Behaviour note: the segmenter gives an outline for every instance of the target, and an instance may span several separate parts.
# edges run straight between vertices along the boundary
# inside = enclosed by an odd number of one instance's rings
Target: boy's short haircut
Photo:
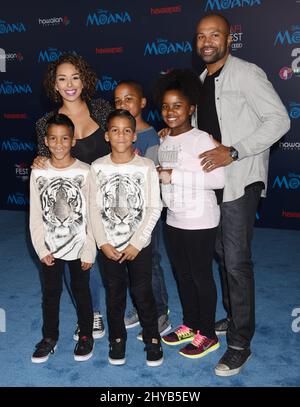
[[[75,128],[74,124],[70,118],[64,114],[58,113],[59,114],[55,114],[48,119],[46,123],[46,135],[47,137],[49,127],[52,125],[65,126],[70,130],[70,134],[73,139],[74,136]]]
[[[142,84],[139,82],[135,80],[127,79],[129,80],[124,80],[120,81],[116,87],[120,86],[121,85],[128,85],[134,88],[135,90],[142,99],[144,97],[144,93]]]
[[[118,117],[122,118],[126,118],[130,120],[131,126],[132,131],[135,132],[136,128],[136,119],[131,114],[128,110],[122,109],[116,109],[111,112],[110,113],[107,118],[107,125],[106,123],[107,129],[107,131],[111,120]]]

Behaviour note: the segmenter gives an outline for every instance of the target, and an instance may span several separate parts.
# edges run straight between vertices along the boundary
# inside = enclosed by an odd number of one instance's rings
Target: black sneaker
[[[77,361],[85,361],[91,358],[93,354],[93,349],[94,341],[92,337],[91,337],[84,336],[80,337],[75,347],[74,352],[74,360]]]
[[[215,374],[218,376],[224,376],[222,377],[232,376],[240,373],[241,369],[250,358],[251,357],[251,353],[250,349],[245,349],[239,350],[231,348],[228,348],[224,355],[220,360],[215,369]]]
[[[125,356],[126,342],[124,339],[118,338],[110,342],[109,347],[109,355],[108,359],[110,364],[115,365],[121,365],[125,364],[126,360]]]
[[[159,340],[155,338],[153,338],[151,342],[152,343],[147,343],[144,349],[145,350],[147,354],[146,361],[147,365],[151,367],[160,366],[163,362],[163,351]]]
[[[216,335],[226,335],[228,328],[230,320],[229,318],[225,318],[220,320],[215,323],[215,331]]]
[[[52,338],[44,338],[36,345],[36,349],[33,354],[31,358],[32,363],[42,363],[47,361],[49,357],[49,355],[54,353],[57,347],[56,342],[57,341],[50,339]]]

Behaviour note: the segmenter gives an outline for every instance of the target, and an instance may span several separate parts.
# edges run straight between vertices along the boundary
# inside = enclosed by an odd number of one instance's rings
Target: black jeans
[[[223,305],[230,319],[229,328],[227,334],[227,342],[229,346],[245,349],[250,347],[250,343],[255,331],[255,295],[253,265],[251,257],[251,244],[257,207],[260,199],[263,183],[259,182],[250,185],[245,188],[245,194],[239,199],[221,204],[221,219],[217,235],[216,252],[219,263],[222,291]]]
[[[127,340],[127,334],[124,322],[124,317],[126,305],[127,281],[127,272],[128,270],[130,292],[138,313],[140,323],[143,329],[143,339],[145,343],[150,343],[152,338],[160,339],[158,328],[157,314],[155,302],[152,289],[152,248],[151,244],[140,251],[136,258],[132,261],[126,261],[120,264],[116,261],[111,260],[103,255],[103,267],[102,269],[106,294],[106,299],[107,317],[109,332],[109,342],[119,338]]]
[[[217,296],[215,283],[212,271],[212,266],[217,228],[198,230],[189,230],[181,229],[166,225],[166,234],[169,252],[169,257],[177,283],[179,295],[183,312],[183,324],[191,328],[196,331],[199,330],[201,334],[210,338],[215,338],[215,332],[214,327]]]
[[[43,328],[42,330],[44,338],[50,338],[57,341],[59,336],[59,313],[60,299],[62,291],[62,283],[65,264],[67,263],[69,267],[71,279],[71,288],[76,304],[78,322],[80,329],[80,336],[92,337],[93,321],[93,313],[91,297],[89,286],[89,270],[85,271],[81,270],[81,260],[66,261],[59,259],[55,259],[55,263],[52,267],[42,264],[42,298],[43,320]]]

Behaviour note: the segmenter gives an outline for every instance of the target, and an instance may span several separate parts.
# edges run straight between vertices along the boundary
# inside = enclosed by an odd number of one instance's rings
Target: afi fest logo
[[[0,48],[0,72],[6,72],[6,54],[4,49]]]

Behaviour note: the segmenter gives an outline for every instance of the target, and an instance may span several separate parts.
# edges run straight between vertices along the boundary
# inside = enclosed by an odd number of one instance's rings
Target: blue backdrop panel
[[[82,2],[53,0],[43,5],[32,1],[22,2],[12,0],[2,5],[0,12],[0,121],[1,178],[0,209],[28,209],[28,182],[31,162],[36,153],[35,121],[52,107],[46,99],[42,86],[42,81],[47,64],[66,51],[72,51],[85,57],[98,74],[97,95],[112,101],[112,90],[121,79],[132,78],[142,82],[149,100],[144,118],[158,128],[162,127],[159,113],[151,103],[151,88],[159,73],[175,67],[194,67],[200,72],[203,66],[194,50],[194,35],[197,22],[206,12],[221,12],[230,20],[233,39],[232,54],[255,63],[263,68],[284,102],[292,121],[292,127],[289,133],[272,148],[267,199],[262,200],[257,216],[257,225],[267,227],[290,228],[300,229],[300,170],[299,165],[300,135],[300,3],[296,0],[197,0],[171,1],[109,0]]]

